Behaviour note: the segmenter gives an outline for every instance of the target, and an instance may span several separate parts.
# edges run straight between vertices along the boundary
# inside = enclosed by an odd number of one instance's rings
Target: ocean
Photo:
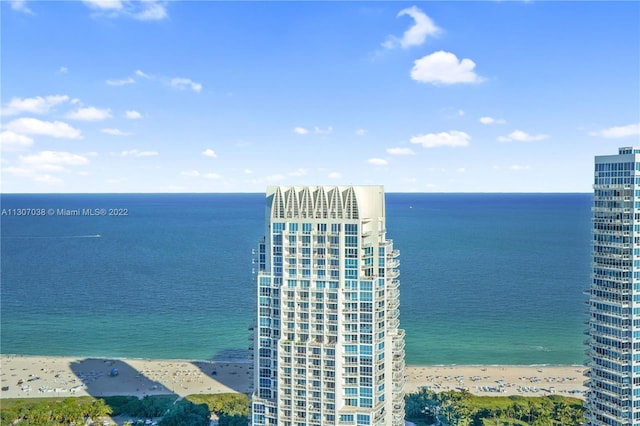
[[[4,194],[0,195],[1,223],[0,352],[6,354],[233,360],[245,360],[255,308],[255,286],[252,276],[251,252],[264,233],[265,195],[261,194]],[[406,361],[415,365],[460,364],[548,364],[557,365],[580,364],[584,361],[585,294],[590,282],[591,194],[461,194],[387,193],[387,236],[400,251],[401,327],[406,330]],[[19,209],[33,209],[30,216],[17,216]],[[62,215],[62,208],[73,214],[79,208],[80,215]],[[84,208],[93,215],[81,215]]]

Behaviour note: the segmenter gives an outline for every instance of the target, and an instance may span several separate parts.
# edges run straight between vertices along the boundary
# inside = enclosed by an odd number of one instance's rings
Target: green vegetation
[[[405,399],[407,420],[411,421],[419,425],[434,424],[436,419],[436,414],[452,426],[550,426],[568,426],[579,425],[584,421],[583,414],[582,401],[578,399],[556,395],[541,397],[524,397],[520,396],[498,397],[476,396],[464,391],[450,391],[437,393],[423,389],[417,393],[407,395]]]
[[[224,394],[192,395],[185,398],[189,401],[195,404],[206,404],[210,412],[218,415],[219,426],[246,426],[249,421],[249,411],[250,401],[247,395],[238,393],[226,393]]]
[[[146,396],[142,399],[132,396],[115,396],[102,398],[109,407],[111,407],[113,415],[128,415],[133,417],[146,418],[158,417],[163,416],[172,405],[176,399],[176,395],[155,395],[153,396]]]
[[[37,425],[42,426],[67,425],[72,422],[84,424],[87,419],[94,419],[111,414],[113,410],[101,399],[96,399],[88,397],[80,398],[48,398],[9,400],[3,400],[0,412],[0,425],[8,426],[19,420],[19,425]]]
[[[184,425],[201,426],[209,426],[210,412],[206,404],[195,404],[187,400],[181,400],[171,407],[171,409],[164,416],[160,422],[160,426],[180,426]]]
[[[195,404],[206,404],[211,412],[219,415],[222,414],[229,416],[248,416],[250,401],[247,395],[238,393],[226,393],[222,394],[190,395],[185,398]]]
[[[246,394],[226,393],[227,394],[191,395],[176,402],[176,395],[165,395],[147,396],[141,400],[133,396],[114,396],[97,398],[89,397],[12,399],[3,399],[0,411],[0,426],[9,426],[19,421],[20,426],[48,426],[67,425],[72,422],[84,424],[87,419],[95,419],[109,415],[124,415],[139,418],[154,418],[161,417],[160,426],[170,426],[189,425],[193,426],[208,425],[211,412],[218,416],[220,426],[247,426],[249,419],[249,399]]]

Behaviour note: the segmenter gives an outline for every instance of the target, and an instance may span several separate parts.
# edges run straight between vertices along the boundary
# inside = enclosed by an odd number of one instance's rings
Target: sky
[[[384,185],[387,192],[591,192],[593,180],[593,156],[615,154],[619,147],[640,145],[640,2],[479,1],[475,2],[252,2],[91,0],[63,1],[0,1],[0,94],[1,192],[10,193],[264,192],[268,185]]]

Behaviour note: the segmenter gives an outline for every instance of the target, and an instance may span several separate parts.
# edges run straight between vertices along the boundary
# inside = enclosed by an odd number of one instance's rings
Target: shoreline
[[[91,395],[95,397],[121,395],[143,397],[149,395],[171,394],[181,397],[192,394],[204,394],[234,392],[249,393],[253,365],[249,360],[225,361],[172,359],[126,358],[0,354],[0,376],[2,389],[0,399],[19,398],[77,396]],[[522,365],[451,365],[407,365],[405,372],[405,392],[412,393],[424,388],[438,392],[465,389],[474,395],[495,396],[542,396],[556,394],[583,399],[585,389],[583,385],[585,367],[581,365],[556,365],[544,364]]]

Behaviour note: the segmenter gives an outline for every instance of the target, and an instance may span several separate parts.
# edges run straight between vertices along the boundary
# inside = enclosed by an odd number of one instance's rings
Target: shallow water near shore
[[[264,233],[264,194],[71,194],[37,195],[2,194],[2,209],[36,208],[53,209],[127,209],[127,216],[2,216],[1,228],[1,353],[146,358],[244,360],[256,301],[251,271],[251,250]],[[580,364],[583,360],[584,289],[589,287],[591,194],[387,194],[387,235],[401,252],[401,326],[406,329],[406,355],[408,364],[511,364]]]

